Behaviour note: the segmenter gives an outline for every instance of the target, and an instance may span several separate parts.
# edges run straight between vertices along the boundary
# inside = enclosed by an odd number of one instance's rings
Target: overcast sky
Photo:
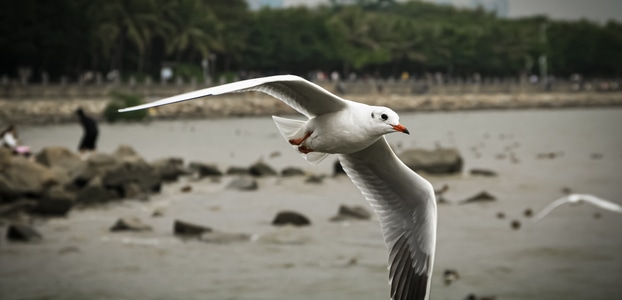
[[[509,17],[517,17],[533,15],[538,13],[547,15],[554,19],[570,19],[574,20],[582,18],[602,22],[612,19],[617,20],[618,22],[622,21],[622,0],[509,0],[509,9],[508,13]]]
[[[622,22],[622,0],[508,0],[509,4],[508,17],[519,17],[530,16],[538,14],[545,14],[554,19],[561,19],[576,20],[584,18],[594,21],[603,22],[612,19]],[[316,5],[321,3],[326,4],[330,0],[272,0],[283,3],[287,6],[306,5]],[[451,0],[457,3],[470,3],[472,0]],[[270,1],[268,0],[248,0],[249,2],[256,1]],[[440,0],[425,0],[423,1],[438,2]],[[397,0],[401,2],[407,0]],[[494,0],[484,0],[488,2]]]

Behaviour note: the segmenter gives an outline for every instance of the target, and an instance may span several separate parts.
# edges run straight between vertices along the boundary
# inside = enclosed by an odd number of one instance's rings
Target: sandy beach
[[[269,116],[207,120],[180,120],[133,124],[100,124],[99,151],[109,153],[122,144],[129,144],[148,160],[171,156],[182,157],[186,162],[197,161],[213,163],[224,169],[230,166],[247,166],[261,159],[278,170],[294,165],[311,174],[328,174],[321,184],[305,184],[305,177],[280,177],[260,178],[258,191],[245,192],[225,189],[234,176],[194,181],[187,177],[166,186],[147,202],[133,199],[93,208],[71,210],[68,217],[36,220],[35,226],[45,238],[37,243],[15,243],[2,240],[0,247],[0,299],[384,299],[388,299],[387,253],[377,220],[330,222],[340,204],[370,206],[346,176],[332,177],[333,156],[318,166],[308,165],[279,135]],[[596,108],[592,109],[507,110],[401,113],[401,122],[409,128],[411,135],[390,134],[387,138],[397,152],[411,148],[453,147],[459,150],[465,162],[463,175],[425,176],[435,187],[450,186],[444,196],[450,203],[438,205],[438,241],[430,299],[463,299],[469,294],[509,299],[622,299],[622,215],[604,211],[587,204],[561,207],[537,224],[522,213],[528,208],[536,212],[563,194],[561,189],[593,194],[622,204],[622,108]],[[20,138],[36,151],[51,144],[76,149],[81,132],[78,124],[34,125],[20,126]],[[253,239],[222,244],[180,239],[172,234],[172,223],[177,219],[203,224],[221,232],[249,234]],[[275,227],[270,224],[277,211],[292,210],[306,215],[313,223],[306,227]],[[136,216],[154,228],[151,232],[132,233],[108,231],[119,217]],[[458,202],[485,190],[496,197],[496,202],[462,204]],[[447,286],[441,276],[445,269],[456,269],[461,278]],[[497,172],[497,177],[470,176],[469,169],[481,168]],[[163,217],[150,217],[156,207],[164,211]],[[190,193],[181,193],[181,186],[192,185]],[[512,220],[521,222],[518,230],[511,229]],[[506,218],[496,218],[501,211]]]

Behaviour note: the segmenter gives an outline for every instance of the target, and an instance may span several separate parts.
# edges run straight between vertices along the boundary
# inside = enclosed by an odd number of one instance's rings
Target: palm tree
[[[174,54],[176,63],[180,61],[183,53],[187,51],[196,51],[205,58],[209,56],[212,51],[221,50],[223,43],[220,36],[222,29],[222,25],[217,19],[213,11],[206,7],[201,0],[176,0],[171,5],[171,9],[167,10],[166,17],[170,19],[174,30],[168,37],[166,47],[167,53]]]
[[[144,60],[145,53],[155,32],[160,28],[155,26],[158,22],[158,16],[155,12],[155,2],[152,0],[112,0],[108,1],[92,1],[86,12],[94,21],[95,26],[94,31],[94,47],[99,48],[105,58],[110,60],[110,69],[123,69],[123,60],[126,50],[126,42],[130,43],[137,49],[139,56],[139,69],[142,69]]]

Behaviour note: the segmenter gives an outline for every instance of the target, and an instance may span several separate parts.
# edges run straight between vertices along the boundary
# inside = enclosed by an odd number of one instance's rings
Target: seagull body
[[[615,212],[622,213],[622,207],[618,204],[597,197],[589,194],[571,194],[564,197],[558,199],[552,202],[534,217],[534,222],[537,222],[556,208],[566,203],[575,204],[586,202],[599,207],[603,209],[609,210]]]
[[[384,138],[385,134],[396,132],[410,133],[399,121],[399,116],[389,108],[364,104],[340,98],[315,84],[296,76],[281,75],[241,81],[196,91],[121,110],[120,112],[149,108],[207,96],[238,92],[257,91],[268,94],[282,101],[307,117],[307,121],[288,119],[272,116],[282,136],[310,163],[317,164],[329,154],[337,154],[345,171],[372,207],[379,218],[385,242],[389,250],[389,272],[390,298],[394,300],[410,300],[429,299],[430,281],[433,265],[436,240],[436,202],[432,185],[426,180],[410,169],[395,155]]]

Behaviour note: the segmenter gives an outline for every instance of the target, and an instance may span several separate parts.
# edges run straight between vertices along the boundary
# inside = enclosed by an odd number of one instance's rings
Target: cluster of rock
[[[163,182],[175,179],[184,172],[181,159],[164,159],[149,163],[142,158],[130,146],[120,146],[114,154],[95,153],[84,160],[77,154],[63,147],[46,147],[32,158],[14,155],[6,149],[0,149],[0,202],[2,206],[0,216],[22,211],[46,215],[65,215],[74,205],[86,205],[111,201],[126,198],[148,199],[150,193],[159,192]]]
[[[177,181],[180,176],[191,175],[197,178],[216,178],[227,175],[236,177],[228,183],[227,188],[242,191],[252,191],[258,189],[257,177],[272,176],[290,177],[295,176],[307,176],[306,183],[319,184],[326,177],[322,175],[310,175],[298,168],[290,167],[278,172],[269,165],[261,161],[247,167],[233,166],[223,172],[216,165],[200,162],[191,162],[186,166],[182,158],[169,157],[148,162],[129,146],[121,145],[113,154],[99,153],[92,154],[83,160],[78,154],[62,147],[48,147],[29,158],[12,154],[8,149],[0,148],[0,217],[8,217],[26,213],[51,216],[65,216],[74,206],[87,206],[129,198],[143,200],[149,200],[150,194],[159,192],[163,184],[167,182]],[[462,171],[462,159],[455,149],[438,149],[434,151],[416,150],[406,150],[400,156],[409,167],[416,171],[422,171],[434,174],[450,174]],[[285,211],[277,214],[273,221],[273,225],[288,225],[303,226],[311,223],[308,218],[298,213]],[[337,215],[330,220],[337,221],[357,219],[368,219],[372,216],[365,208],[341,206]],[[120,219],[110,230],[148,230],[149,226],[132,219]],[[16,236],[20,234],[36,238],[37,234],[28,234],[28,230],[18,225],[11,229],[11,234]],[[344,174],[338,160],[334,166],[334,175]],[[184,223],[176,222],[174,231],[178,232],[177,227],[193,228]],[[192,186],[187,185],[181,188],[181,192],[192,192]]]
[[[179,238],[186,240],[196,240],[209,243],[221,243],[246,242],[262,238],[259,236],[243,233],[234,233],[216,230],[208,226],[177,219],[173,221],[172,229],[172,233]],[[295,227],[310,226],[311,222],[309,218],[299,212],[291,211],[280,211],[276,215],[271,223],[274,226],[291,226]],[[332,217],[329,221],[368,220],[371,218],[371,213],[363,207],[359,206],[353,206],[341,205],[336,216]],[[145,231],[153,231],[152,226],[135,217],[126,217],[118,219],[110,229],[111,232],[128,231],[138,232]],[[14,232],[19,229],[18,236],[8,237],[16,240],[24,241],[33,240],[39,240],[41,237],[32,227],[17,225],[15,229],[10,229],[10,232]],[[278,233],[273,233],[264,238],[263,241],[278,243],[296,243],[300,242],[297,238],[291,239],[287,237],[280,237]],[[145,241],[136,240],[137,243]]]

